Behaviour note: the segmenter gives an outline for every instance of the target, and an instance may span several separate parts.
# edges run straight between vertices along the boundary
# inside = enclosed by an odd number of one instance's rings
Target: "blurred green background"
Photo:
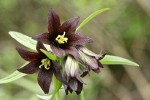
[[[102,15],[96,17],[86,25],[80,30],[83,33],[88,35],[95,40],[93,44],[86,45],[88,48],[97,53],[101,50],[105,51],[109,54],[119,56],[130,59],[140,64],[140,68],[129,66],[104,66],[99,75],[92,72],[84,80],[87,85],[84,85],[84,92],[85,100],[150,100],[150,35],[150,5],[149,7],[150,1],[148,0],[0,0],[0,61],[0,78],[4,77],[11,73],[21,66],[24,62],[17,53],[15,49],[16,46],[21,45],[9,36],[8,31],[17,31],[25,34],[31,36],[48,31],[47,30],[47,17],[49,8],[54,8],[56,12],[60,15],[62,23],[69,18],[76,16],[80,16],[80,22],[82,22],[88,15],[97,10],[104,8],[111,8],[111,10],[102,14]],[[0,85],[0,100],[41,100],[35,94],[42,94],[42,93],[36,81],[36,75],[30,75],[15,81],[11,83],[5,84]],[[61,96],[62,100],[77,100],[80,98],[74,93],[67,96],[62,91]]]

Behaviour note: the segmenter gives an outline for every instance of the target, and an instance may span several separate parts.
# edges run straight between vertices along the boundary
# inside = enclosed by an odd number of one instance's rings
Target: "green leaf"
[[[119,64],[125,65],[138,66],[140,66],[138,64],[134,62],[124,58],[116,56],[108,55],[107,55],[101,60],[99,61],[103,64],[114,65],[121,65]]]
[[[18,71],[16,71],[6,77],[1,79],[0,78],[0,82],[2,80],[6,80],[15,76],[18,74]]]
[[[36,50],[36,47],[37,41],[34,40],[30,37],[18,32],[10,31],[9,33],[11,36],[13,38],[23,45],[33,50]]]
[[[14,72],[8,76],[4,78],[0,79],[0,84],[8,83],[16,80],[26,75],[27,74],[21,73],[18,71],[16,71]],[[28,62],[26,63],[22,66],[20,67],[26,66],[24,65],[28,64]]]
[[[105,8],[94,12],[90,15],[80,24],[76,30],[78,30],[86,24],[92,19],[96,16],[104,12],[109,10],[111,8]]]
[[[26,47],[32,49],[32,50],[36,50],[36,47],[37,41],[28,36],[18,32],[12,31],[9,32],[9,33],[11,36],[13,38]],[[49,45],[44,44],[44,46],[48,49],[46,50],[51,50]]]
[[[52,95],[51,100],[52,100],[55,96],[60,96],[56,94],[59,94],[59,90],[62,86],[62,83],[58,80],[57,80],[55,76],[53,76],[53,80],[55,89]],[[58,98],[60,97],[56,97]]]
[[[49,59],[53,60],[57,60],[58,58],[58,57],[47,51],[42,49],[40,49]]]
[[[9,78],[0,79],[0,84],[8,83],[16,80],[26,75],[27,74],[21,73],[18,71],[16,71],[9,76],[7,77]],[[13,75],[12,76],[12,74],[13,74]]]
[[[52,97],[52,95],[47,95],[49,96],[45,95],[41,95],[37,94],[38,95],[35,95],[41,99],[46,100],[50,100]]]

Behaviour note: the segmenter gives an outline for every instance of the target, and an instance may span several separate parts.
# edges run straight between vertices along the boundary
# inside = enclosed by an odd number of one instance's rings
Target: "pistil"
[[[60,44],[64,44],[67,43],[68,39],[69,38],[65,37],[65,31],[63,35],[58,35],[55,40]]]
[[[50,60],[48,58],[42,59],[41,62],[42,63],[39,67],[40,69],[43,65],[46,70],[47,70],[51,69],[50,68],[51,63]]]

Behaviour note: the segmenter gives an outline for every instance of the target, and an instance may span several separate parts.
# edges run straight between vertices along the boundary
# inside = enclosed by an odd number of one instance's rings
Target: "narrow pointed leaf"
[[[12,73],[13,75],[15,73],[15,76],[11,75],[12,76],[6,79],[0,79],[0,84],[8,83],[16,80],[26,75],[27,74],[21,73],[18,71],[14,71],[16,72]]]
[[[0,80],[0,81],[5,80],[6,80],[15,76],[18,74],[18,71],[16,71],[14,72],[6,77],[5,77],[1,79]]]
[[[138,64],[134,62],[124,58],[116,56],[108,55],[107,55],[101,60],[99,61],[103,64],[112,65],[127,65],[136,66],[140,66]]]
[[[11,36],[13,38],[23,45],[33,50],[36,50],[36,47],[37,41],[34,40],[30,37],[18,32],[10,31],[9,33]]]
[[[5,77],[1,79],[0,80],[0,84],[8,83],[16,80],[26,75],[27,74],[21,73],[18,71],[16,71],[14,72],[6,77]],[[22,67],[28,64],[28,62],[27,62],[20,67]]]
[[[15,76],[18,75],[18,71],[16,71],[14,72],[6,77],[5,77],[1,79],[0,78],[0,82],[2,80],[6,80]],[[30,62],[27,62],[20,67],[22,67],[28,64]]]
[[[28,48],[33,49],[31,50],[36,50],[36,47],[37,41],[28,36],[18,32],[12,31],[9,32],[9,33],[11,36],[13,38],[21,44]],[[49,45],[44,44],[45,47],[49,50],[51,50]]]
[[[41,95],[37,94],[36,96],[43,100],[51,100],[49,99],[53,96],[51,95],[47,95],[49,96],[45,95]]]
[[[96,16],[104,12],[109,10],[111,8],[106,8],[96,11],[90,15],[80,24],[76,30],[78,30],[86,24],[92,19]]]
[[[40,49],[49,59],[53,60],[57,60],[58,58],[58,57],[47,51],[42,49]]]

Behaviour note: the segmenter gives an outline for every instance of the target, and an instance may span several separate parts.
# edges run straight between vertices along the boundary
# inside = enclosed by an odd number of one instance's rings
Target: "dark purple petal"
[[[87,36],[86,36],[82,34],[78,33],[79,34],[71,34],[67,37],[69,37],[69,42],[68,40],[69,43],[67,44],[72,45],[79,45],[87,43],[89,43],[93,42],[93,40]]]
[[[66,34],[68,34],[76,31],[77,26],[79,22],[79,17],[75,17],[70,19],[69,19],[65,22],[63,23],[60,29],[61,32],[66,32]]]
[[[96,73],[100,73],[100,68],[96,68],[98,69],[91,69]]]
[[[99,60],[98,63],[99,67],[103,68],[103,66],[100,62]]]
[[[74,78],[72,79],[71,79],[69,83],[69,87],[72,89],[70,90],[77,91],[78,84],[76,79]]]
[[[88,74],[89,74],[90,69],[86,68],[87,69],[83,70],[80,76],[83,77],[84,77]]]
[[[64,85],[64,89],[65,89],[66,94],[68,95],[68,92],[72,93],[74,90],[77,94],[80,94],[82,90],[83,87],[83,81],[82,82],[80,80],[78,80],[79,78],[77,78],[77,76],[74,77],[68,77],[68,76],[66,76],[66,74],[65,74],[65,78],[69,80],[67,82],[69,83],[67,85],[66,84]],[[81,77],[80,78],[81,78]],[[82,80],[82,79],[81,80]]]
[[[46,50],[46,49],[43,44],[39,41],[38,40],[36,47],[37,51],[41,53],[41,50],[40,49]]]
[[[104,58],[107,53],[106,52],[102,54],[102,52],[100,52],[99,56],[100,54],[100,56],[98,60],[100,60]]]
[[[65,84],[67,84],[66,80],[64,78],[61,73],[62,68],[61,65],[60,65],[56,62],[53,61],[53,66],[55,70],[54,69],[54,74],[56,78],[60,81]]]
[[[96,72],[99,72],[99,62],[95,57],[89,56],[85,54],[81,51],[77,52],[79,53],[80,58],[85,65],[91,69]]]
[[[69,91],[71,93],[74,91],[72,90],[71,89],[68,85],[64,85],[64,88],[65,90],[67,96]]]
[[[54,70],[56,70],[56,72],[60,72],[62,70],[62,66],[55,61],[52,61],[53,63]]]
[[[98,63],[96,59],[92,57],[90,57],[88,62],[86,62],[89,67],[93,70],[97,70],[99,67]]]
[[[76,75],[76,78],[80,83],[84,83],[85,84],[80,76],[81,75]]]
[[[78,58],[78,54],[77,49],[73,47],[70,47],[65,50],[67,54],[68,54],[72,56],[76,59]]]
[[[89,71],[87,70],[86,70],[82,72],[81,77],[85,77],[88,73],[89,75]]]
[[[77,48],[86,54],[93,57],[98,58],[102,57],[102,55],[97,54],[91,51],[85,47],[81,45],[78,45]]]
[[[69,79],[68,85],[65,85],[64,87],[67,95],[68,93],[68,91],[72,93],[74,91],[78,94],[80,94],[82,90],[83,86],[83,83],[79,81],[76,77],[73,77]]]
[[[59,29],[60,25],[60,19],[57,13],[52,9],[50,9],[48,15],[48,30],[50,34],[57,33]]]
[[[44,92],[45,94],[49,93],[49,90],[52,79],[53,74],[52,70],[46,70],[42,69],[44,70],[40,70],[38,74],[38,82],[40,86]]]
[[[52,45],[51,46],[52,51],[56,56],[61,57],[64,55],[65,51],[63,49],[55,47],[56,46]]]
[[[95,53],[85,47],[81,45],[77,45],[76,48],[84,53],[89,56],[94,57],[98,60],[99,60],[103,59],[106,54],[107,53],[102,53],[102,51],[98,54]]]
[[[58,80],[64,84],[67,84],[66,80],[63,78],[61,72],[58,72],[54,71],[54,74],[57,79]]]
[[[21,68],[17,69],[18,71],[26,74],[32,74],[38,71],[39,71],[39,65],[42,63],[40,61],[36,60],[31,62],[25,66]]]
[[[36,60],[38,59],[40,55],[39,54],[35,52],[31,52],[23,49],[19,47],[16,47],[16,49],[21,57],[25,60],[29,61]]]
[[[50,44],[50,34],[48,33],[44,33],[31,37],[34,39],[38,41],[42,41],[41,42],[46,44]]]
[[[92,57],[88,57],[88,61],[85,62],[87,66],[95,72],[98,73],[100,72],[100,69],[99,66],[100,68],[98,60],[96,58]]]
[[[83,88],[83,84],[79,82],[78,83],[78,87],[76,92],[78,96],[80,94]]]

